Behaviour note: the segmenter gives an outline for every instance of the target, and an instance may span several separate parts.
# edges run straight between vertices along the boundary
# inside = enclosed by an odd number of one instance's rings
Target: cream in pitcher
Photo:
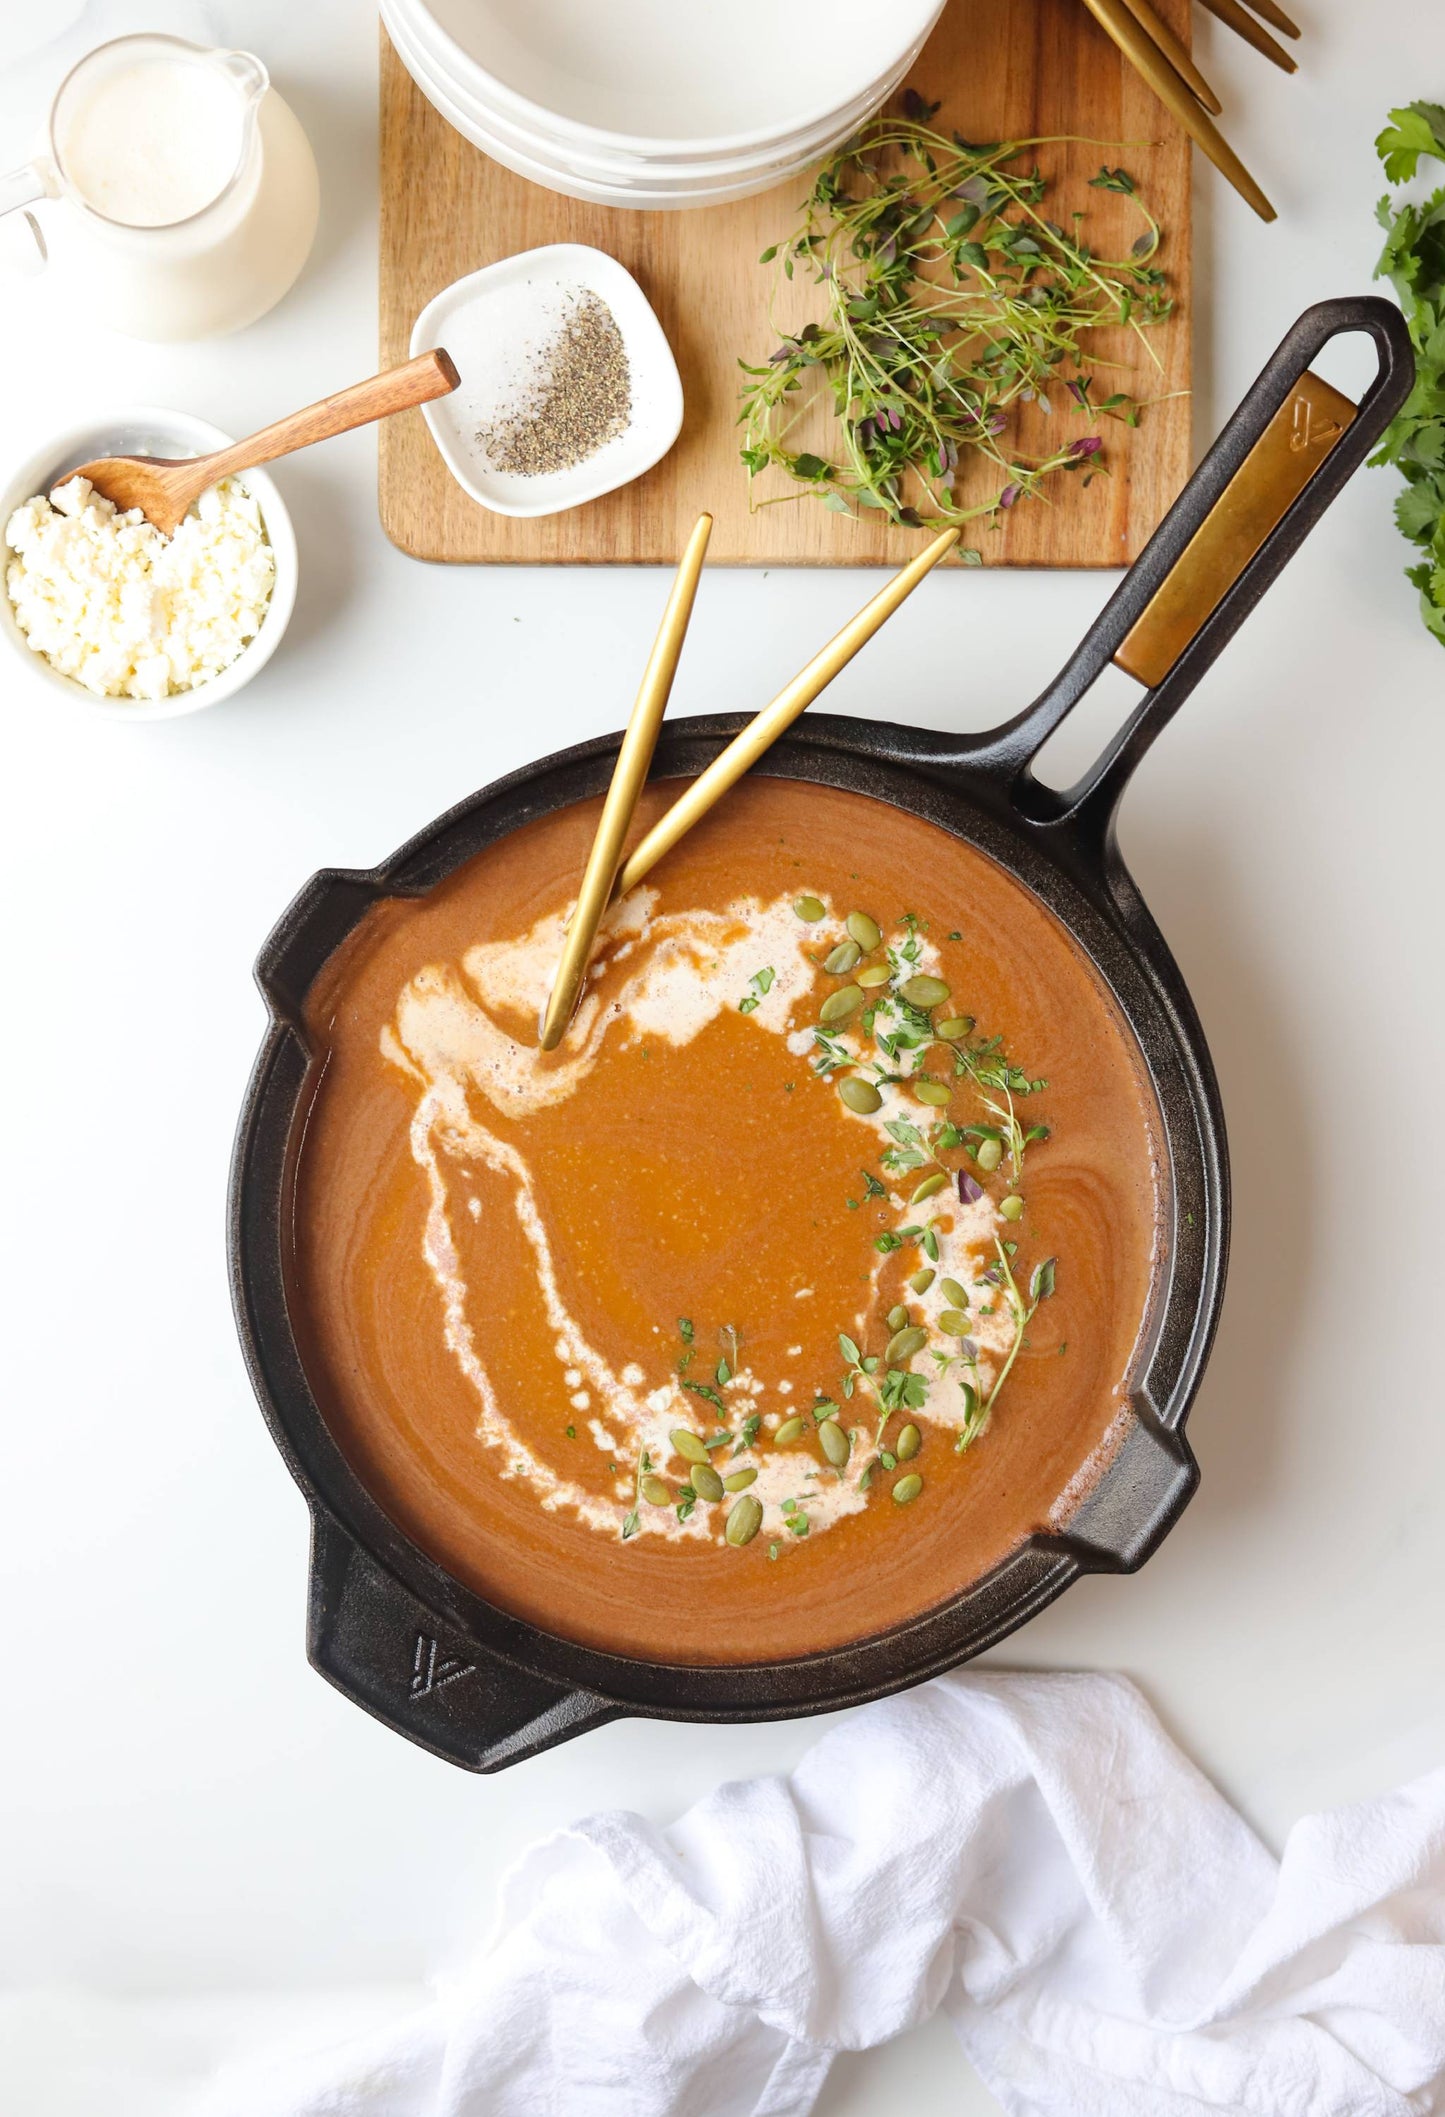
[[[309,253],[319,206],[315,163],[303,130],[258,60],[243,51],[210,51],[168,36],[138,34],[100,46],[71,70],[54,100],[44,150],[34,163],[0,180],[0,212],[50,198],[70,209],[45,228],[54,262],[67,275],[81,274],[115,329],[153,341],[199,338],[236,330],[265,313],[291,286]]]

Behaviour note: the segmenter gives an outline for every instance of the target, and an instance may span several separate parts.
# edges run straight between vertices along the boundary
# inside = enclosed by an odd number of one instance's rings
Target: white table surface
[[[625,1804],[666,1819],[725,1776],[786,1769],[815,1736],[807,1723],[728,1730],[620,1722],[490,1781],[467,1777],[385,1732],[308,1670],[302,1648],[307,1519],[252,1401],[229,1318],[222,1201],[235,1114],[264,1019],[249,965],[274,916],[318,864],[370,864],[458,796],[537,753],[619,725],[664,591],[656,572],[430,569],[392,550],[376,521],[374,435],[358,433],[280,467],[303,547],[300,601],[282,654],[242,698],[197,718],[133,730],[57,717],[0,677],[5,929],[4,1424],[0,1580],[6,1731],[0,1745],[0,1984],[177,1997],[417,1984],[486,1928],[497,1873],[525,1841],[597,1805]],[[1418,625],[1390,515],[1394,474],[1363,472],[1144,765],[1123,813],[1124,850],[1195,992],[1221,1075],[1233,1142],[1237,1237],[1220,1341],[1190,1426],[1204,1481],[1184,1520],[1140,1577],[1086,1581],[1005,1648],[1004,1662],[1128,1670],[1199,1761],[1275,1841],[1299,1812],[1364,1794],[1438,1763],[1445,1749],[1439,1189],[1445,1170],[1439,789],[1445,782],[1445,657]],[[0,143],[13,161],[61,64],[119,28],[169,27],[258,49],[312,135],[324,185],[320,239],[301,284],[267,320],[231,341],[176,349],[125,343],[43,283],[5,283],[0,338],[0,458],[107,402],[171,402],[240,432],[371,369],[376,343],[375,22],[354,0],[29,6],[0,3]],[[1392,102],[1445,92],[1445,15],[1432,0],[1303,0],[1302,73],[1286,82],[1201,14],[1198,39],[1239,147],[1282,209],[1266,229],[1201,166],[1197,221],[1196,440],[1204,444],[1299,308],[1368,285],[1377,246],[1373,137]],[[1113,576],[995,573],[937,578],[833,689],[835,708],[978,727],[1017,707],[1051,674],[1113,585]],[[863,597],[862,575],[714,573],[705,580],[675,701],[682,712],[757,705]],[[885,2052],[839,2062],[822,2105],[833,2116],[994,2108],[937,2022]],[[1124,680],[1065,739],[1080,762],[1119,710]],[[76,28],[36,53],[37,23],[84,12]]]

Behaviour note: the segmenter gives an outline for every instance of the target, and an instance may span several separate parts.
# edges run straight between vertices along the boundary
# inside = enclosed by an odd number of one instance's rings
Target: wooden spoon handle
[[[346,388],[284,418],[205,459],[205,482],[207,487],[227,475],[270,462],[303,447],[446,394],[457,388],[461,377],[447,352],[438,348]]]

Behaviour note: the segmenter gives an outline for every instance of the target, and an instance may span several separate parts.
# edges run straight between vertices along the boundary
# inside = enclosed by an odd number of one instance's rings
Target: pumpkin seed
[[[887,1327],[890,1333],[895,1333],[907,1327],[911,1320],[909,1312],[905,1305],[899,1304],[890,1309],[886,1318]]]
[[[699,1436],[689,1429],[673,1429],[669,1437],[674,1450],[691,1464],[704,1465],[709,1462],[708,1451]]]
[[[887,984],[892,974],[887,964],[872,964],[864,967],[858,971],[856,981],[861,987],[870,989]]]
[[[881,929],[871,917],[859,911],[853,911],[847,917],[845,923],[848,932],[864,954],[869,953],[878,947],[881,939]]]
[[[969,1297],[964,1287],[953,1277],[944,1277],[939,1283],[939,1289],[946,1302],[953,1308],[966,1309],[969,1305]]]
[[[834,1468],[841,1469],[847,1464],[851,1451],[851,1443],[848,1433],[837,1419],[831,1419],[819,1425],[819,1439],[823,1454]]]
[[[758,1473],[756,1468],[748,1466],[731,1473],[723,1479],[724,1490],[731,1493],[743,1490],[755,1482]]]
[[[910,1204],[917,1204],[936,1194],[945,1187],[948,1181],[948,1175],[942,1171],[935,1171],[923,1179],[914,1189],[910,1198]]]
[[[930,1267],[924,1267],[914,1274],[909,1281],[910,1286],[914,1292],[920,1295],[927,1292],[934,1282],[936,1275],[934,1269]]]
[[[903,998],[912,1005],[924,1010],[930,1010],[949,998],[952,989],[941,979],[925,974],[916,974],[905,981],[900,989]]]
[[[1024,1200],[1017,1194],[1010,1194],[1001,1201],[1000,1212],[1007,1221],[1016,1222],[1024,1216]]]
[[[794,901],[794,909],[798,917],[806,923],[818,923],[825,915],[825,907],[822,901],[811,895],[805,895]]]
[[[974,1018],[966,1015],[947,1018],[934,1024],[934,1031],[937,1036],[948,1041],[962,1040],[971,1033],[975,1025]]]
[[[820,1009],[820,1020],[825,1026],[845,1020],[858,1010],[863,1003],[863,993],[856,984],[848,984],[837,989],[825,999]]]
[[[919,1326],[909,1326],[898,1331],[890,1338],[886,1351],[886,1359],[889,1366],[900,1365],[921,1350],[927,1343],[927,1330]]]
[[[671,1503],[673,1494],[670,1487],[660,1478],[654,1475],[648,1475],[641,1480],[640,1489],[643,1498],[650,1504],[656,1506],[665,1506]]]
[[[950,1308],[942,1311],[937,1319],[939,1328],[947,1334],[962,1338],[970,1335],[971,1325],[969,1315],[959,1310]]]
[[[848,939],[838,944],[824,960],[823,969],[831,975],[843,975],[853,970],[860,960],[862,952],[855,940]]]
[[[918,1473],[910,1473],[901,1478],[894,1484],[892,1496],[895,1502],[901,1505],[907,1504],[916,1498],[922,1490],[923,1480]]]
[[[941,1107],[947,1104],[951,1097],[951,1090],[943,1083],[924,1077],[913,1080],[910,1084],[917,1099],[924,1104],[934,1107]]]
[[[774,1433],[774,1446],[785,1447],[796,1441],[803,1432],[804,1422],[801,1417],[795,1416],[782,1422]]]
[[[845,1106],[857,1114],[872,1114],[882,1107],[882,1094],[875,1085],[859,1075],[844,1076],[838,1085],[838,1093]]]
[[[894,1452],[898,1461],[907,1462],[917,1455],[921,1446],[921,1434],[917,1424],[910,1422],[903,1427],[894,1445]]]
[[[1000,1141],[992,1138],[984,1138],[977,1149],[976,1159],[979,1167],[987,1173],[991,1173],[997,1169],[1002,1159],[1003,1149]]]
[[[722,1476],[709,1464],[697,1466],[691,1473],[690,1481],[699,1498],[709,1503],[716,1503],[724,1497],[724,1485]]]
[[[726,1541],[734,1547],[744,1546],[754,1538],[762,1524],[763,1510],[761,1502],[751,1493],[745,1493],[734,1502],[727,1515],[724,1530]]]

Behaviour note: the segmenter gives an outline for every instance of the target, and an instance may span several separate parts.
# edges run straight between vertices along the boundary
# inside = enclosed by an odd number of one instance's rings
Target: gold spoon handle
[[[1126,0],[1126,4],[1144,32],[1156,45],[1203,107],[1215,117],[1221,113],[1222,105],[1208,81],[1197,67],[1189,50],[1168,24],[1157,13],[1148,0]]]
[[[539,1033],[540,1048],[550,1050],[557,1046],[576,1007],[600,921],[609,900],[626,836],[650,765],[687,630],[712,527],[713,516],[704,512],[698,519],[681,561],[623,739]]]
[[[1289,37],[1298,38],[1301,34],[1300,28],[1275,0],[1250,0],[1251,11]]]
[[[960,530],[953,527],[943,532],[895,575],[740,733],[702,773],[643,838],[627,860],[617,880],[617,894],[622,895],[637,885],[665,853],[739,780],[867,642],[940,559],[959,541]]]
[[[1086,5],[1120,50],[1229,182],[1266,222],[1276,219],[1276,210],[1228,144],[1213,121],[1150,37],[1146,35],[1122,0],[1085,0]]]
[[[1237,0],[1203,0],[1203,4],[1221,21],[1285,72],[1297,71],[1297,62]]]

